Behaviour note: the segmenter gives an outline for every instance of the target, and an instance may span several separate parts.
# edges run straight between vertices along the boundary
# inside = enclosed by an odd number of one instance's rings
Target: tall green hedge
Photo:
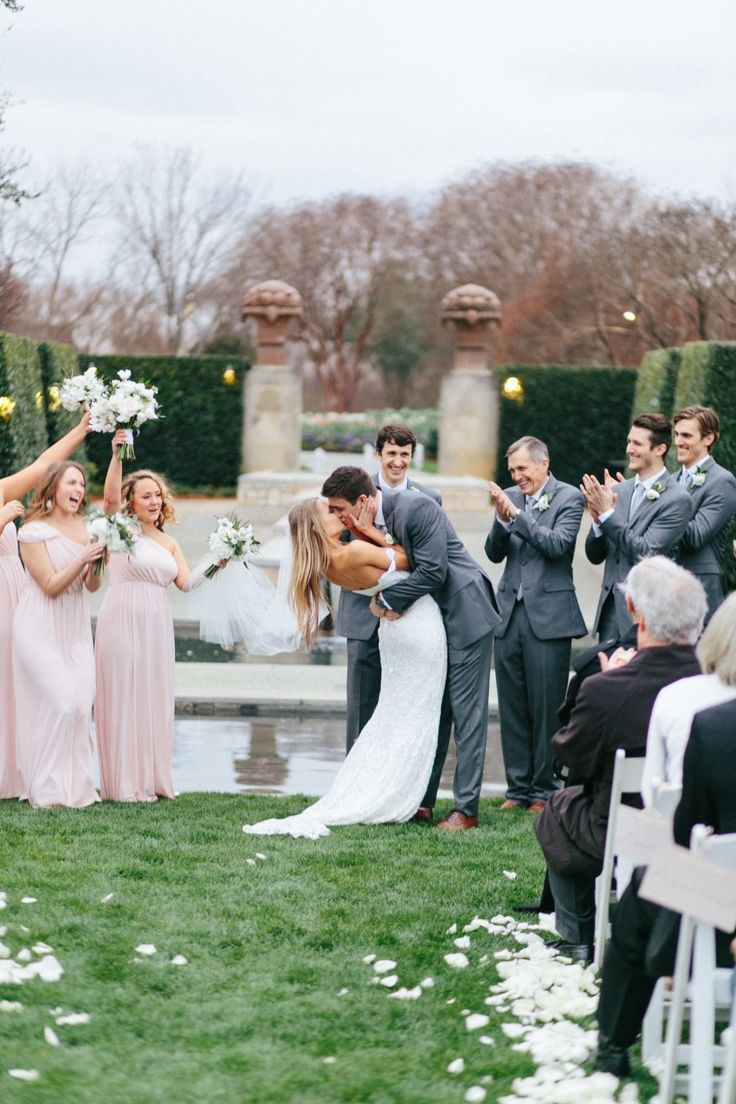
[[[104,380],[111,380],[121,370],[130,370],[133,379],[157,386],[162,418],[143,426],[135,441],[136,460],[131,464],[161,472],[179,489],[195,489],[234,487],[240,472],[242,423],[243,385],[248,363],[244,358],[232,356],[79,356],[80,372],[94,362]],[[108,435],[91,434],[87,439],[87,455],[95,466],[98,480],[104,478],[110,455],[110,439]],[[234,383],[227,382],[224,375],[229,368],[235,375]]]
[[[80,412],[68,412],[61,407],[58,394],[64,380],[79,373],[79,359],[77,351],[72,346],[45,342],[39,345],[43,384],[43,396],[48,442],[54,442],[72,429],[79,422]],[[84,445],[75,451],[74,458],[81,462],[86,461],[86,450]]]
[[[0,331],[0,477],[20,469],[34,460],[47,446],[48,441],[43,400],[43,390],[41,360],[37,345],[28,339]]]
[[[505,452],[509,445],[522,436],[533,435],[545,441],[550,451],[550,467],[557,478],[577,486],[585,472],[601,475],[604,467],[623,457],[636,379],[636,369],[577,366],[529,366],[507,365],[500,368],[501,396],[497,477],[502,481],[506,467]],[[503,394],[503,380],[513,376],[521,380],[523,396],[514,400]]]
[[[717,462],[736,474],[736,342],[692,342],[684,346],[674,399],[673,412],[693,404],[708,406],[716,410],[720,419],[721,435],[713,450],[713,455]],[[736,589],[736,563],[732,551],[732,542],[736,537],[736,517],[732,522],[724,565],[724,577],[728,591]]]
[[[633,404],[633,415],[654,412],[665,413],[668,417],[672,413],[679,369],[682,358],[682,350],[677,348],[651,350],[645,354],[638,372]]]

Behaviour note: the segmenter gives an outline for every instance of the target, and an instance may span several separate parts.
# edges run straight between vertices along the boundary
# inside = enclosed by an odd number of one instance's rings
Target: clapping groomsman
[[[732,473],[715,462],[710,454],[720,435],[720,426],[717,414],[710,408],[694,405],[680,410],[674,417],[674,435],[678,462],[682,465],[677,477],[680,486],[691,496],[693,515],[678,545],[675,560],[697,576],[705,588],[708,601],[708,620],[725,596],[722,568],[729,524],[736,508],[736,479]]]
[[[550,742],[559,725],[557,711],[564,698],[569,674],[572,638],[585,635],[587,630],[573,589],[572,560],[584,508],[583,496],[577,488],[557,480],[549,471],[549,453],[545,442],[527,435],[510,446],[506,454],[513,486],[503,490],[493,481],[489,485],[496,516],[484,548],[491,562],[507,564],[496,595],[502,621],[496,632],[495,657],[501,736],[507,784],[504,809],[523,807],[539,813],[554,787]]]
[[[670,475],[665,466],[665,459],[672,440],[672,427],[668,417],[658,413],[646,413],[635,418],[627,438],[628,465],[635,477],[616,483],[607,472],[602,484],[595,476],[585,475],[581,486],[593,523],[586,541],[586,555],[593,564],[605,563],[604,576],[593,628],[601,642],[623,638],[632,625],[623,593],[617,585],[626,578],[631,568],[641,559],[660,554],[674,556],[674,550],[686,530],[692,514],[691,498]]]

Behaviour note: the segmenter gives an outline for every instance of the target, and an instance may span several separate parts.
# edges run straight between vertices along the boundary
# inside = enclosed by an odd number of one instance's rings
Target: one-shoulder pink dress
[[[171,772],[174,723],[174,636],[172,614],[167,588],[178,574],[174,555],[151,538],[141,537],[135,544],[133,552],[112,554],[108,566],[109,584],[98,619],[96,634],[96,682],[95,719],[103,799],[119,801],[154,801],[158,796],[175,797]]]
[[[0,799],[22,797],[22,786],[17,769],[15,723],[15,700],[12,664],[12,626],[16,607],[26,584],[26,578],[18,553],[18,545],[15,525],[10,521],[0,534]]]
[[[91,725],[94,690],[94,660],[89,609],[81,573],[57,598],[50,598],[30,575],[16,609],[13,632],[13,663],[16,704],[16,739],[18,766],[24,791],[32,806],[87,806],[99,800],[94,783]],[[79,554],[83,546],[62,534],[46,522],[32,521],[22,527],[18,536],[21,545],[44,542],[54,568],[61,571]]]

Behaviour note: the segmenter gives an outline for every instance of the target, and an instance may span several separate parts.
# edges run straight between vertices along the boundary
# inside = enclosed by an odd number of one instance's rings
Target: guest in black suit
[[[615,912],[611,939],[604,963],[598,1011],[599,1033],[598,1068],[623,1077],[630,1072],[627,1048],[633,1044],[639,1034],[657,977],[672,974],[679,931],[680,915],[638,897],[638,893],[645,868],[638,867]],[[736,832],[736,702],[727,702],[696,714],[684,758],[682,798],[675,814],[673,829],[675,842],[685,847],[689,846],[691,830],[695,824],[706,824],[719,834]],[[730,966],[729,937],[719,933],[717,952],[719,965]]]

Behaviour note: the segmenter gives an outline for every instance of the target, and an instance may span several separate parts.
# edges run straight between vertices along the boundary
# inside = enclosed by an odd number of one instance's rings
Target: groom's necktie
[[[640,482],[635,484],[630,504],[629,515],[629,521],[634,517],[642,502],[645,494],[645,488],[644,483]]]

